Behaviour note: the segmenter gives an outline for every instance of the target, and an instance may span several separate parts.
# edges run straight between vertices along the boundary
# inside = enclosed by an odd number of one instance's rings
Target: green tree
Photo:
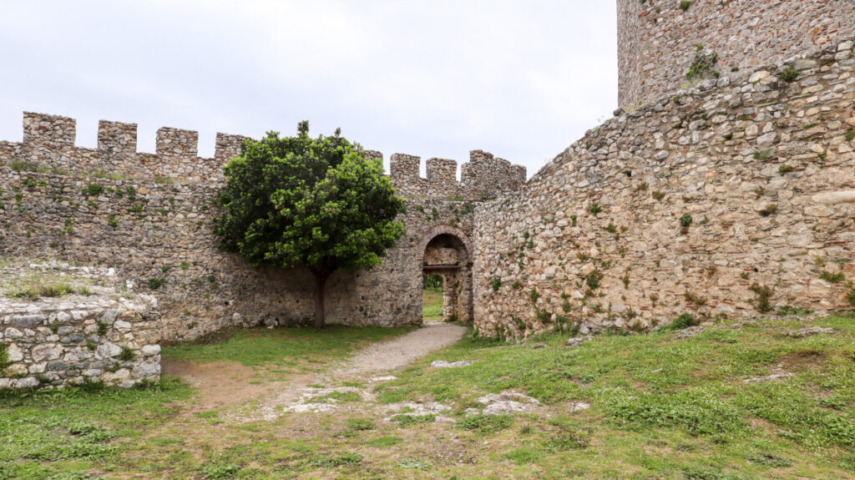
[[[314,274],[316,281],[315,304],[315,328],[324,328],[324,297],[327,280],[337,270],[370,269],[380,264],[386,252],[404,233],[404,224],[394,219],[404,211],[404,204],[383,172],[381,160],[367,158],[358,144],[353,144],[341,136],[338,129],[333,137],[309,138],[309,122],[300,122],[297,137],[280,138],[278,132],[270,132],[260,141],[245,141],[240,156],[230,161],[224,170],[227,181],[219,196],[223,212],[214,229],[222,238],[221,249],[241,254],[254,267],[268,265],[285,268],[306,267]]]

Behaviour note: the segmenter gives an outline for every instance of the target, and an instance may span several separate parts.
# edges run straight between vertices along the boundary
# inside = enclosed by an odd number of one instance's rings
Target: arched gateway
[[[439,275],[443,277],[443,317],[445,321],[456,320],[467,322],[472,320],[473,311],[471,246],[464,232],[456,227],[444,225],[431,229],[419,245],[419,255],[417,259],[424,275]]]

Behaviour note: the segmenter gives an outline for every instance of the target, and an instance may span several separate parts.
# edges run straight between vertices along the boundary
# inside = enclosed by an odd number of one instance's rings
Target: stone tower
[[[720,76],[734,77],[766,65],[779,63],[789,58],[828,46],[855,33],[855,0],[697,0],[690,2],[675,0],[617,0],[618,20],[619,82],[619,104],[621,108],[637,107],[656,97],[691,85],[687,75],[701,47],[701,53],[717,59],[713,70]],[[710,74],[707,79],[715,78]]]

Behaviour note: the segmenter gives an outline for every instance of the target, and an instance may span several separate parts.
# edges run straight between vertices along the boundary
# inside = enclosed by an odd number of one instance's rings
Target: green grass
[[[207,339],[205,343],[173,346],[163,349],[163,356],[167,359],[205,363],[217,361],[229,361],[252,367],[268,363],[281,365],[301,361],[315,363],[320,361],[341,359],[369,343],[386,340],[407,333],[409,329],[387,329],[375,327],[352,328],[333,326],[320,331],[306,328],[286,328],[270,330],[262,329],[246,329],[236,328],[217,333]]]
[[[33,395],[0,392],[0,479],[85,478],[72,476],[88,471],[96,465],[116,461],[127,442],[138,439],[146,429],[159,425],[174,412],[171,402],[189,397],[190,389],[174,380],[166,379],[161,385],[145,390],[105,390],[95,393],[80,390],[46,391]]]
[[[423,321],[443,321],[443,294],[441,290],[425,289],[423,292]]]
[[[567,335],[542,334],[533,339],[547,347],[535,349],[472,336],[395,373],[398,378],[375,388],[380,403],[437,401],[452,408],[441,416],[458,422],[441,421],[435,416],[393,416],[364,402],[347,404],[330,414],[287,414],[274,421],[230,423],[225,409],[210,410],[191,389],[168,379],[162,389],[96,392],[66,391],[0,397],[0,479],[96,478],[255,479],[291,478],[580,479],[594,478],[729,479],[855,479],[855,317],[839,316],[813,321],[814,325],[834,328],[838,333],[795,339],[783,335],[804,325],[798,321],[774,319],[736,329],[714,329],[680,340],[672,330],[632,336],[602,335],[573,349],[563,349]],[[341,357],[363,342],[382,340],[395,333],[376,334],[370,329],[341,329],[337,335],[285,329],[230,332],[219,343],[164,349],[166,356],[206,361],[223,357],[263,369],[286,352],[297,361]],[[533,414],[508,416],[466,415],[464,410],[478,405],[476,397],[508,390],[524,393],[540,400],[543,407]],[[478,360],[470,366],[454,369],[431,369],[429,363],[434,360]],[[745,384],[744,379],[782,372],[795,374],[786,380]],[[591,404],[588,410],[571,412],[570,405],[579,401]],[[185,407],[199,404],[188,416]]]

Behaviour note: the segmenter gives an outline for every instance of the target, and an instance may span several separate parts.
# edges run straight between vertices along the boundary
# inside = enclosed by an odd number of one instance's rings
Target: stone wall
[[[314,280],[307,270],[251,269],[240,257],[218,251],[218,239],[212,234],[212,221],[218,215],[214,201],[222,181],[221,166],[238,153],[243,137],[218,135],[216,159],[196,159],[196,133],[184,130],[160,129],[156,155],[136,153],[136,125],[100,122],[98,150],[74,147],[74,119],[27,113],[24,120],[24,143],[0,142],[0,208],[5,226],[0,233],[0,258],[57,258],[85,265],[109,267],[138,291],[144,291],[157,297],[162,337],[168,341],[190,340],[225,327],[244,325],[282,325],[307,322],[314,316]],[[380,267],[370,272],[339,272],[328,281],[326,301],[327,319],[332,324],[398,326],[421,324],[422,259],[429,234],[438,227],[456,228],[463,236],[470,233],[474,207],[466,197],[490,198],[519,187],[525,178],[525,169],[477,150],[471,163],[462,167],[463,182],[456,181],[457,162],[435,159],[428,161],[428,179],[418,177],[419,158],[396,155],[392,158],[411,158],[412,176],[397,177],[399,163],[393,161],[392,180],[407,201],[406,233]],[[471,292],[471,279],[461,283],[461,291]],[[379,152],[367,151],[371,158],[383,158]]]
[[[716,54],[718,62],[714,70],[730,76],[734,71],[750,72],[764,65],[776,64],[809,51],[835,44],[842,38],[855,34],[855,2],[849,0],[694,0],[685,12],[678,0],[618,0],[619,104],[622,108],[632,108],[684,87],[688,81],[687,76],[700,44],[709,55]]]
[[[800,75],[791,84],[776,76],[793,63],[760,69],[740,83],[723,78],[615,118],[588,133],[538,172],[519,193],[476,209],[474,281],[476,326],[485,334],[503,333],[517,336],[561,322],[583,321],[583,333],[613,327],[647,328],[670,321],[684,312],[706,318],[760,315],[761,311],[798,307],[820,312],[852,308],[855,276],[855,64],[852,40],[820,50],[795,63]],[[490,288],[493,279],[502,280],[497,292]]]
[[[60,387],[88,382],[101,382],[108,386],[131,387],[142,381],[157,382],[160,377],[160,333],[159,316],[151,308],[153,299],[145,296],[133,300],[120,296],[105,296],[87,291],[87,295],[72,294],[59,298],[45,298],[35,301],[0,296],[0,389],[15,388]],[[2,273],[5,279],[18,278],[12,268],[3,268]],[[33,268],[43,270],[45,266],[38,265],[23,269]]]
[[[202,182],[213,184],[223,182],[222,166],[231,158],[239,154],[240,146],[246,137],[217,133],[215,158],[210,159],[197,156],[198,132],[164,127],[157,131],[155,154],[137,152],[137,125],[110,121],[100,121],[98,131],[98,147],[94,149],[75,147],[76,131],[76,121],[72,118],[28,112],[24,112],[24,135],[22,143],[0,141],[0,166],[7,165],[25,166],[30,169],[61,174],[93,174],[97,172],[110,177],[157,178],[162,181],[173,182]]]
[[[526,168],[518,165],[513,165],[507,160],[495,157],[487,152],[477,150],[470,152],[470,161],[461,166],[461,181],[457,181],[457,161],[433,158],[426,160],[426,178],[420,177],[420,158],[412,155],[394,154],[390,159],[390,173],[393,184],[405,198],[416,200],[424,199],[485,201],[494,199],[502,195],[517,191],[526,180]]]

